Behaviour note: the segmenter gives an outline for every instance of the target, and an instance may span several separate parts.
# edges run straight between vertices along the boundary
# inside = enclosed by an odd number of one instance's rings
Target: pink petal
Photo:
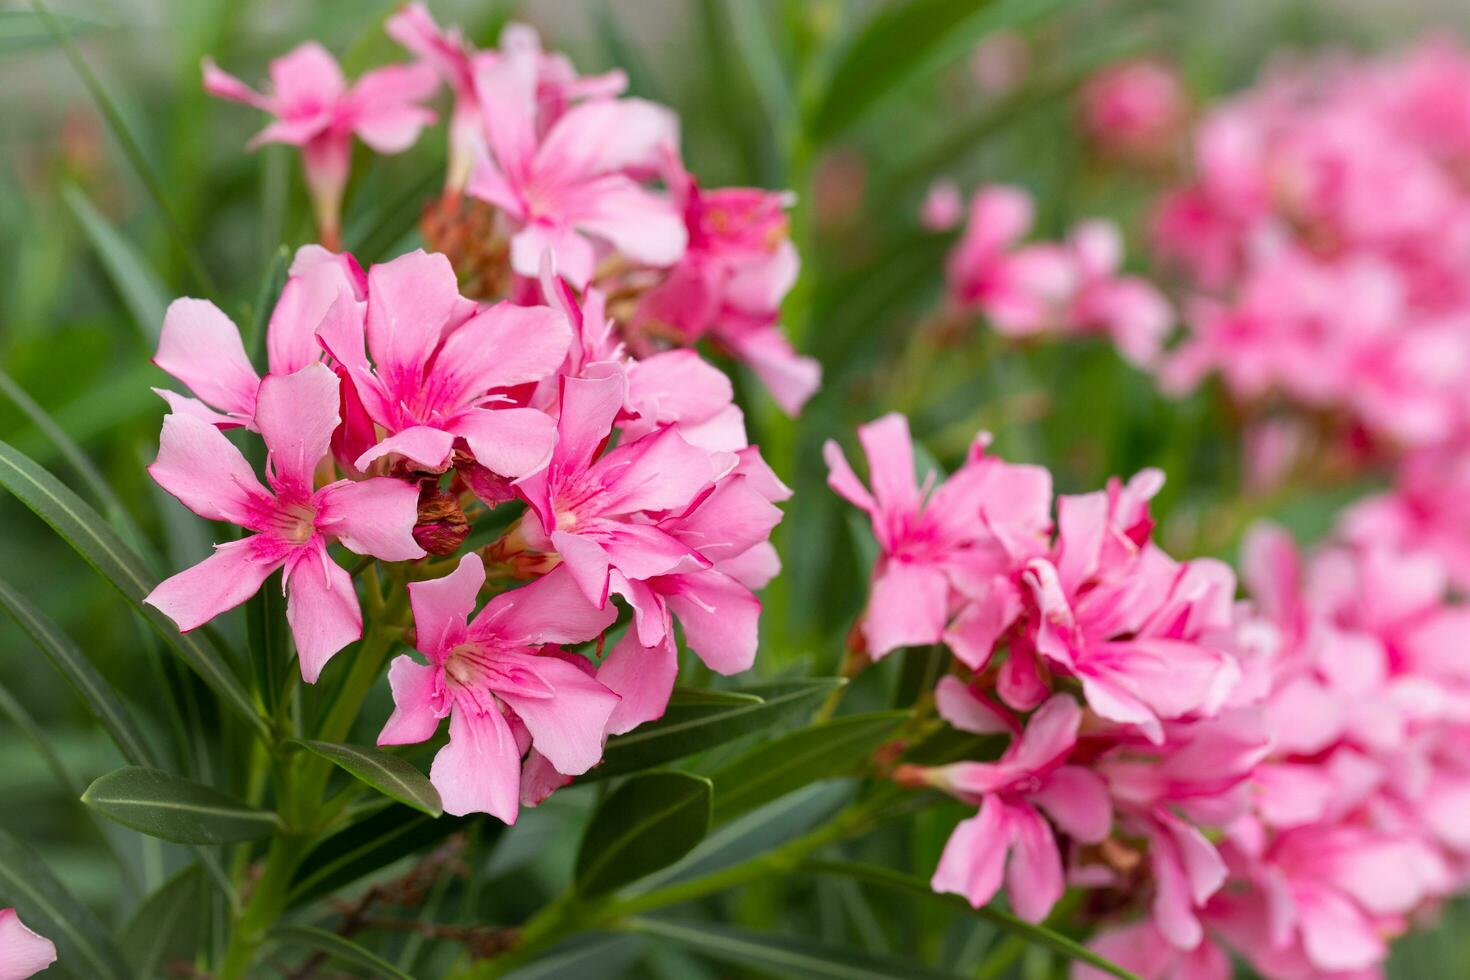
[[[297,250],[288,278],[269,320],[267,339],[270,369],[272,374],[290,374],[320,359],[323,351],[315,335],[333,305],[344,292],[359,325],[363,317],[362,302],[365,296],[366,278],[351,255],[333,253],[317,245],[305,245]]]
[[[448,391],[465,393],[466,399],[477,398],[486,391],[539,381],[553,374],[566,358],[572,335],[568,317],[559,310],[544,306],[517,306],[503,301],[478,314],[457,328],[447,339],[435,360],[432,376]]]
[[[335,373],[323,364],[313,363],[293,374],[284,376],[272,375],[262,381],[256,405],[255,423],[269,451],[269,463],[277,484],[311,493],[316,465],[329,451],[332,434],[340,422],[340,383]]]
[[[327,662],[344,647],[362,636],[362,619],[356,591],[350,576],[327,555],[324,543],[318,539],[298,550],[286,571],[287,601],[287,617],[294,638],[303,679],[308,683],[315,683]]]
[[[748,364],[771,394],[778,406],[789,416],[797,415],[807,400],[820,388],[822,375],[821,364],[813,358],[798,354],[784,335],[773,327],[723,339],[738,357]]]
[[[736,557],[769,538],[771,531],[782,519],[782,512],[753,487],[748,477],[737,477],[724,480],[688,514],[663,524],[667,531],[712,561],[717,562]]]
[[[1386,947],[1370,920],[1347,899],[1336,893],[1321,889],[1302,897],[1298,903],[1298,915],[1304,949],[1314,965],[1324,971],[1342,971],[1366,969],[1382,961],[1386,954]]]
[[[608,720],[607,734],[612,735],[623,734],[646,722],[663,717],[678,673],[678,653],[671,633],[665,635],[661,641],[650,647],[641,645],[636,629],[629,629],[600,665],[597,674],[598,681],[621,697]]]
[[[424,557],[426,553],[414,540],[412,532],[417,521],[419,490],[412,484],[390,478],[373,478],[361,481],[341,480],[324,488],[317,493],[318,527],[356,554],[369,555],[387,561],[404,561]]]
[[[163,581],[143,600],[171,618],[183,633],[194,629],[242,603],[256,593],[267,577],[282,564],[278,551],[259,534],[241,540],[217,546],[214,553],[202,562]]]
[[[1112,824],[1112,811],[1106,784],[1098,774],[1080,766],[1064,765],[1053,771],[1047,778],[1040,790],[1030,795],[1030,800],[1042,809],[1065,834],[1083,843],[1098,843],[1107,837]]]
[[[730,577],[713,570],[671,577],[664,587],[668,606],[683,627],[687,643],[707,666],[721,674],[728,675],[748,670],[753,664],[757,651],[760,602],[747,588]]]
[[[549,460],[556,441],[556,422],[544,413],[534,408],[507,408],[495,410],[473,410],[462,415],[453,423],[453,432],[464,439],[476,461],[494,474],[510,478],[519,478],[544,466]]]
[[[947,675],[938,682],[935,692],[936,707],[941,717],[952,726],[960,730],[978,734],[1012,734],[1014,722],[1000,711],[998,707],[977,696],[974,690],[954,675]]]
[[[165,315],[154,363],[189,387],[192,392],[209,405],[223,412],[249,418],[253,413],[260,379],[251,365],[236,326],[213,304],[204,300],[184,298],[172,301]]]
[[[865,450],[869,465],[869,478],[879,510],[890,513],[917,511],[920,502],[912,444],[907,419],[899,413],[891,413],[874,421],[858,427],[858,437]]]
[[[216,97],[246,104],[265,111],[273,111],[273,101],[257,92],[234,76],[221,70],[212,59],[205,57],[202,62],[203,88],[207,93]]]
[[[823,456],[828,468],[827,484],[831,489],[850,503],[871,514],[876,511],[877,506],[868,490],[852,469],[838,442],[828,439],[823,448]]]
[[[665,107],[639,99],[590,100],[571,108],[552,126],[537,152],[535,165],[538,174],[552,175],[562,185],[579,183],[600,175],[616,173],[634,167],[653,167],[658,164],[661,146],[678,146],[678,122],[673,113]]]
[[[570,569],[560,567],[527,585],[500,594],[492,599],[470,627],[470,635],[474,637],[492,636],[512,645],[528,645],[578,643],[593,639],[617,619],[616,608],[609,606],[599,609],[588,600],[579,587]],[[564,773],[572,770],[558,766]]]
[[[971,601],[964,606],[944,634],[944,640],[959,661],[976,671],[984,669],[993,654],[1000,639],[1010,628],[1020,613],[1020,604],[1013,589],[999,586],[993,595],[985,599]]]
[[[316,42],[306,42],[285,55],[272,61],[269,67],[274,96],[280,117],[289,118],[314,111],[319,107],[330,107],[346,91],[346,82],[336,61],[328,51]]]
[[[594,536],[611,566],[617,569],[630,579],[648,579],[657,576],[696,571],[708,567],[712,564],[663,530],[650,525],[609,521],[596,521]]]
[[[602,482],[603,492],[596,502],[597,514],[625,514],[640,511],[661,511],[686,505],[716,478],[710,454],[687,443],[674,428],[667,428],[626,445],[621,445],[596,462],[588,473]]]
[[[1008,818],[1014,833],[1013,850],[1007,867],[1006,882],[1007,894],[1013,909],[1020,918],[1030,922],[1041,922],[1047,917],[1065,890],[1060,854],[1050,827],[1030,806],[1009,807]]]
[[[585,599],[597,608],[605,608],[610,587],[609,574],[611,566],[609,556],[600,544],[589,536],[557,531],[551,534],[551,541],[569,575],[581,591]]]
[[[171,413],[181,415],[186,415],[222,429],[235,428],[242,426],[246,423],[238,418],[222,414],[211,409],[198,399],[180,394],[167,389],[152,388],[153,392],[159,396],[166,402]]]
[[[608,175],[577,188],[574,199],[565,203],[565,220],[580,231],[606,241],[618,252],[642,264],[658,267],[672,266],[682,257],[689,241],[684,218],[667,198],[645,189],[623,175]]]
[[[410,583],[408,587],[417,637],[416,647],[436,662],[448,655],[451,646],[460,642],[466,631],[468,618],[474,610],[478,594],[485,581],[483,562],[478,552],[470,552],[462,557],[453,572],[437,579]]]
[[[530,731],[534,747],[549,760],[558,772],[568,775],[580,775],[601,760],[603,739],[608,720],[619,700],[618,695],[575,666],[555,657],[502,654],[501,658],[514,661],[520,668],[534,673],[555,691],[550,698],[525,697],[507,689],[495,691],[513,709]]]
[[[435,113],[415,104],[431,96],[438,87],[439,81],[433,69],[428,65],[412,64],[387,66],[363,73],[353,85],[348,99],[353,128],[358,137],[378,154],[393,154],[402,152],[412,146],[424,126],[434,123]]]
[[[627,380],[619,373],[596,378],[564,378],[562,382],[561,405],[558,427],[558,443],[553,456],[554,462],[563,470],[585,469],[610,433],[614,420],[623,407]]]
[[[877,660],[896,648],[936,643],[942,636],[947,616],[949,584],[942,571],[931,565],[899,559],[885,561],[874,579],[867,611],[863,620],[863,630],[870,656]]]
[[[271,499],[238,449],[213,425],[189,415],[171,414],[164,419],[158,456],[148,468],[149,475],[163,488],[201,517],[252,528],[259,523],[259,515],[271,505]]]
[[[478,59],[475,70],[474,83],[476,97],[481,108],[490,151],[499,169],[513,185],[519,186],[527,179],[536,147],[536,57],[528,52],[515,51],[494,59]]]
[[[1003,803],[995,796],[988,796],[982,803],[977,816],[963,821],[957,826],[946,844],[931,882],[934,892],[961,894],[975,909],[986,905],[999,890],[1004,872],[1007,853],[1014,835]]]
[[[733,398],[733,387],[730,378],[691,349],[676,349],[656,353],[630,365],[627,372],[629,404],[642,416],[654,422],[669,423],[683,419],[702,420],[711,418],[728,406]]]
[[[416,744],[432,738],[439,726],[441,716],[438,712],[437,670],[433,666],[418,664],[410,656],[398,656],[390,664],[388,676],[395,707],[377,738],[377,745],[382,746]]]
[[[1039,707],[1028,721],[1012,760],[1016,765],[1032,771],[1044,770],[1054,765],[1068,754],[1076,743],[1077,732],[1082,718],[1082,710],[1071,696],[1058,693]]]
[[[592,277],[597,258],[593,244],[566,222],[547,218],[539,218],[526,225],[513,236],[511,243],[511,267],[518,274],[529,277],[537,275],[543,258],[549,254],[554,260],[557,272],[577,289],[586,289]]]
[[[446,326],[458,321],[466,310],[466,301],[460,296],[454,271],[445,255],[415,250],[391,261],[373,266],[368,273],[367,347],[376,363],[378,372],[394,401],[416,399],[425,364],[437,349]]]
[[[33,932],[22,923],[14,908],[0,909],[0,980],[24,980],[44,970],[57,960],[56,949],[51,941]]]
[[[573,781],[571,776],[559,772],[544,755],[533,747],[526,756],[522,769],[520,791],[521,806],[533,808],[545,801],[555,790],[565,787]]]
[[[410,427],[384,439],[360,455],[354,463],[357,469],[364,470],[377,460],[392,455],[398,455],[429,471],[442,471],[447,469],[452,458],[455,434],[449,431],[424,425]]]
[[[484,713],[456,704],[451,714],[448,743],[437,754],[431,767],[430,779],[439,792],[445,813],[458,816],[476,812],[488,813],[512,825],[518,816],[521,752],[507,723],[497,706]]]

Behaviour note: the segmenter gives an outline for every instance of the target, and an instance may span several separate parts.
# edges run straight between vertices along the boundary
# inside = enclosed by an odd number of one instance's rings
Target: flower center
[[[273,531],[280,538],[294,545],[304,545],[315,533],[316,508],[309,502],[303,501],[292,502],[280,501],[273,519]]]

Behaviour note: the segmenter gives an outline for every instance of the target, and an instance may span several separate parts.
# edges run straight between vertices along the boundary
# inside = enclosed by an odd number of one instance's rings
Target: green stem
[[[248,904],[234,923],[221,967],[216,976],[218,980],[241,980],[249,975],[261,945],[285,908],[290,884],[306,848],[306,839],[290,831],[281,831],[273,838],[264,863],[264,871]]]

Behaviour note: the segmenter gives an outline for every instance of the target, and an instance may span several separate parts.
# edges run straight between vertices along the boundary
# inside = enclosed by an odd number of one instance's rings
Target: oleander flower
[[[253,420],[267,447],[267,488],[261,485],[242,453],[213,425],[187,414],[171,414],[165,418],[158,457],[148,470],[156,482],[202,518],[234,524],[255,533],[219,546],[205,561],[162,582],[143,600],[166,614],[186,633],[249,599],[275,570],[282,569],[287,610],[304,680],[313,684],[332,655],[362,635],[361,611],[352,578],[328,555],[327,546],[335,541],[352,552],[389,561],[405,561],[426,555],[412,536],[420,497],[416,486],[392,479],[340,480],[316,488],[317,467],[328,455],[333,432],[340,424],[338,379],[328,367],[313,363],[290,375],[271,375],[260,383]]]
[[[333,56],[320,45],[309,41],[270,63],[271,90],[260,94],[207,59],[203,63],[204,88],[212,95],[253,106],[273,116],[275,120],[250,141],[250,149],[269,141],[301,147],[303,169],[312,198],[322,244],[335,249],[340,243],[340,209],[350,169],[351,139],[355,135],[376,152],[386,154],[401,153],[413,145],[422,129],[434,121],[434,113],[417,104],[430,96],[439,83],[432,69],[422,65],[393,65],[367,72],[349,86]]]
[[[480,556],[471,552],[448,576],[408,585],[415,623],[416,647],[428,661],[422,665],[407,655],[395,658],[388,673],[396,708],[377,738],[381,746],[419,743],[432,737],[445,717],[449,717],[449,741],[436,755],[429,775],[448,814],[488,813],[508,823],[515,823],[524,794],[535,801],[546,795],[537,784],[549,776],[541,770],[545,764],[564,777],[584,773],[601,759],[604,730],[619,697],[596,680],[586,659],[562,651],[558,645],[592,640],[616,619],[615,609],[595,609],[563,568],[529,584],[494,597],[471,619],[486,574]],[[529,750],[540,759],[521,764]]]

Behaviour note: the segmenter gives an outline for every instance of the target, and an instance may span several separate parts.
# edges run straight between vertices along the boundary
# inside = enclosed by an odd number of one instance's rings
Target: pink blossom
[[[175,413],[188,414],[223,427],[252,426],[260,379],[246,353],[238,329],[218,307],[206,300],[183,298],[170,303],[162,326],[154,364],[186,384],[198,398],[189,398],[167,390],[155,389]],[[266,344],[270,374],[287,375],[321,359],[323,353],[315,337],[318,327],[332,304],[344,290],[360,300],[365,293],[366,281],[359,266],[349,254],[338,255],[314,244],[298,249],[281,294],[268,321]]]
[[[1047,817],[1075,840],[1095,843],[1106,837],[1112,821],[1103,781],[1087,768],[1064,764],[1075,743],[1083,712],[1070,697],[1058,694],[1039,708],[996,763],[963,762],[921,772],[918,777],[980,807],[978,816],[962,821],[949,839],[931,883],[936,891],[961,894],[976,908],[987,904],[1005,879],[1008,898],[1019,916],[1033,922],[1044,920],[1064,891],[1062,860]],[[971,712],[962,708],[948,720],[964,725]]]
[[[520,276],[537,276],[543,251],[551,250],[559,272],[581,290],[592,278],[596,261],[610,249],[637,263],[657,267],[671,266],[682,256],[688,237],[672,203],[644,187],[636,177],[657,167],[660,152],[677,144],[677,122],[668,110],[642,100],[602,98],[579,103],[543,127],[537,96],[539,51],[518,44],[503,50],[495,61],[475,65],[475,89],[484,122],[487,153],[478,161],[467,186],[468,193],[497,207],[513,225],[511,266]]]
[[[432,94],[438,80],[427,66],[394,65],[367,72],[349,86],[333,56],[317,43],[308,42],[270,63],[271,91],[261,95],[207,59],[203,63],[204,87],[210,94],[256,107],[276,118],[250,142],[252,148],[268,141],[301,146],[304,173],[311,192],[322,242],[330,248],[338,247],[341,202],[349,171],[353,134],[379,153],[392,154],[404,151],[414,143],[423,127],[433,122],[435,114],[417,104]]]
[[[1227,954],[1216,944],[1205,940],[1192,951],[1181,951],[1167,942],[1152,922],[1145,920],[1134,924],[1101,932],[1087,944],[1091,950],[1111,962],[1132,972],[1143,980],[1232,980],[1234,970]],[[1071,980],[1104,980],[1111,975],[1081,962],[1072,967]]]
[[[984,440],[977,440],[964,466],[936,489],[931,475],[922,489],[916,481],[913,449],[906,419],[893,413],[858,429],[869,463],[871,492],[857,479],[835,441],[824,446],[830,488],[869,514],[880,553],[862,626],[868,654],[876,660],[899,647],[940,642],[955,612],[966,600],[1013,594],[1005,579],[1013,568],[1044,548],[1044,536],[1050,526],[1050,475],[1040,467],[1016,466],[984,455]],[[978,668],[973,641],[966,642],[976,624],[963,620],[955,624],[957,653]]]
[[[1182,85],[1177,73],[1168,65],[1154,60],[1140,59],[1109,66],[1092,76],[1083,87],[1081,95],[1081,121],[1085,133],[1104,151],[1145,160],[1156,159],[1169,151],[1170,145],[1182,128],[1187,107]]]
[[[0,980],[23,980],[43,971],[58,960],[56,950],[51,941],[33,932],[22,923],[14,908],[0,909]]]
[[[687,507],[735,462],[733,455],[724,466],[712,455],[687,443],[675,429],[664,428],[599,455],[625,402],[627,382],[621,370],[612,365],[612,371],[596,378],[563,378],[556,442],[546,466],[516,480],[516,490],[532,508],[520,528],[529,547],[558,554],[589,601],[601,609],[606,603],[614,573],[632,582],[711,566],[711,562],[657,524],[658,517]]]
[[[951,299],[959,309],[974,309],[984,314],[996,331],[1008,336],[1030,336],[1057,325],[1077,284],[1077,271],[1063,248],[1048,244],[1017,247],[1033,223],[1032,199],[1019,188],[996,185],[979,189],[971,199],[966,229],[946,262]]]
[[[1068,241],[1076,266],[1078,277],[1077,290],[1066,318],[1066,329],[1071,332],[1100,332],[1109,336],[1122,355],[1137,366],[1148,366],[1155,361],[1173,321],[1173,312],[1168,302],[1159,290],[1144,278],[1118,275],[1123,259],[1122,240],[1117,228],[1108,222],[1094,220],[1082,223],[1073,230]]]
[[[778,326],[781,303],[796,281],[800,263],[789,237],[785,209],[791,205],[791,195],[754,188],[703,189],[671,154],[666,154],[664,169],[676,205],[682,210],[689,246],[666,278],[643,296],[631,322],[635,332],[671,333],[681,342],[691,344],[705,337],[750,366],[786,414],[795,415],[820,384],[821,366],[814,359],[798,355]]]
[[[421,664],[406,655],[395,658],[388,673],[396,708],[377,739],[382,746],[418,743],[433,737],[445,715],[449,717],[449,742],[434,758],[430,776],[448,814],[484,812],[514,824],[524,794],[534,801],[545,796],[544,781],[559,782],[550,771],[569,777],[585,772],[601,759],[604,727],[619,698],[593,678],[583,659],[561,651],[555,644],[583,642],[592,639],[615,620],[614,609],[598,610],[586,601],[566,570],[558,569],[529,585],[495,596],[471,619],[485,576],[480,556],[471,552],[447,577],[409,584],[418,649],[429,662]]]
[[[274,570],[282,569],[287,611],[305,679],[313,684],[330,657],[362,634],[361,614],[352,578],[328,556],[327,545],[335,540],[354,553],[400,562],[425,556],[411,535],[417,512],[418,491],[414,486],[390,479],[342,480],[314,489],[316,467],[328,454],[331,437],[340,422],[338,378],[324,365],[311,364],[292,374],[270,376],[260,383],[252,422],[267,444],[267,491],[256,478],[245,458],[214,425],[187,414],[171,414],[165,419],[158,457],[148,470],[157,483],[203,518],[237,525],[256,533],[220,546],[207,560],[160,583],[145,600],[172,618],[182,631],[193,630],[251,597]]]
[[[450,125],[449,159],[446,176],[446,191],[457,192],[463,189],[475,160],[486,152],[480,102],[475,81],[478,65],[492,65],[501,58],[501,50],[478,51],[465,39],[459,27],[440,28],[425,5],[417,2],[404,6],[387,20],[384,27],[390,36],[438,74],[454,93],[454,105]],[[580,77],[568,59],[558,53],[543,53],[536,30],[524,24],[510,23],[501,32],[502,51],[526,52],[536,60],[538,119],[543,128],[557,119],[570,103],[583,99],[617,96],[626,86],[626,75],[618,70],[595,76]]]
[[[930,231],[946,231],[958,226],[964,215],[964,202],[958,186],[953,180],[941,179],[935,181],[928,190],[922,203],[919,216],[921,226]]]
[[[383,438],[364,447],[352,463],[361,470],[386,457],[398,457],[423,470],[440,473],[450,466],[457,445],[463,443],[479,465],[501,477],[516,478],[544,464],[554,441],[554,421],[536,409],[520,406],[503,390],[540,381],[553,373],[566,357],[571,329],[559,310],[502,303],[482,309],[459,295],[454,271],[444,256],[419,250],[374,267],[368,272],[365,304],[344,294],[321,326],[319,337],[344,369],[351,387]]]

